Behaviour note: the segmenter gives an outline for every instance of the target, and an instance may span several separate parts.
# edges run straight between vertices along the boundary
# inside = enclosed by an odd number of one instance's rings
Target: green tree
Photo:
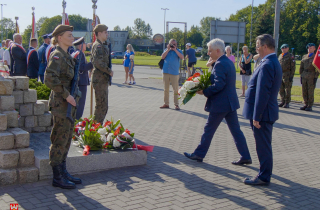
[[[144,21],[140,18],[138,18],[134,20],[134,26],[132,28],[133,34],[133,38],[140,39],[146,39],[151,37],[152,35],[152,30],[151,26]]]
[[[73,26],[75,31],[86,31],[87,29],[87,25],[88,19],[83,17],[80,15],[70,15],[68,16],[70,25]]]
[[[171,39],[175,39],[177,41],[178,47],[179,49],[181,44],[182,46],[184,43],[184,32],[182,32],[179,28],[175,27],[171,29],[169,33],[166,34],[166,40],[169,41]]]
[[[0,22],[3,28],[1,32],[1,35],[3,35],[3,39],[13,39],[13,35],[15,31],[15,23],[13,22],[11,18],[3,18]]]
[[[127,28],[122,29],[122,31],[128,31],[128,37],[126,38],[131,39],[132,39],[134,34],[133,33],[133,32],[130,26],[125,27]]]
[[[207,60],[208,58],[207,51],[208,53],[207,44],[210,40],[210,28],[211,22],[212,20],[216,20],[216,18],[212,17],[205,17],[201,19],[200,24],[200,30],[203,36],[202,47],[203,48],[201,52],[202,58],[203,59]]]
[[[116,31],[121,31],[121,29],[119,25],[116,25],[113,30]]]
[[[191,27],[190,31],[188,31],[187,36],[187,42],[189,42],[193,45],[197,46],[201,46],[201,44],[202,46],[203,36],[201,32],[199,27],[194,25],[192,26]]]

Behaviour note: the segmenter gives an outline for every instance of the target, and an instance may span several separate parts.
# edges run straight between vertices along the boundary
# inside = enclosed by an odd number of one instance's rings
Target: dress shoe
[[[312,106],[309,106],[305,108],[305,111],[312,111]]]
[[[286,103],[283,102],[278,105],[280,107],[281,107]]]
[[[238,161],[233,161],[232,164],[237,165],[252,164],[252,160],[251,159],[243,160],[239,159]]]
[[[302,107],[300,107],[300,110],[305,110],[307,107],[307,105],[306,105]]]
[[[169,105],[165,105],[165,104],[161,106],[160,105],[160,109],[167,108],[169,108]]]
[[[281,107],[285,108],[289,108],[289,103],[286,103]]]
[[[188,158],[193,160],[197,160],[197,162],[203,162],[203,158],[199,157],[196,155],[192,153],[193,154],[187,153],[185,151],[184,155]]]
[[[269,182],[265,182],[261,180],[257,177],[253,177],[249,178],[246,178],[244,181],[245,184],[248,185],[263,185],[267,186],[271,183]]]

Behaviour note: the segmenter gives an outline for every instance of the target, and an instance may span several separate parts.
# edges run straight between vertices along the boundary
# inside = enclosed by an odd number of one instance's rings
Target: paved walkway
[[[122,85],[124,75],[122,67],[114,66],[115,74],[109,97],[110,105],[107,118],[113,117],[122,120],[123,124],[135,133],[139,143],[144,144],[155,145],[154,152],[148,154],[148,165],[142,166],[118,169],[83,175],[79,176],[83,179],[83,184],[72,190],[64,190],[52,187],[50,180],[41,181],[36,183],[1,187],[0,192],[0,210],[8,210],[10,203],[19,203],[19,209],[97,209],[176,209],[319,209],[320,201],[320,169],[319,165],[320,137],[320,108],[315,106],[313,112],[299,111],[299,104],[292,104],[292,108],[280,110],[280,120],[274,125],[273,140],[274,167],[271,186],[265,187],[253,187],[244,185],[242,181],[247,176],[253,176],[257,174],[259,165],[255,149],[255,143],[248,121],[240,116],[242,109],[238,110],[241,128],[246,137],[253,160],[253,164],[245,167],[235,166],[229,163],[239,157],[226,123],[222,122],[214,137],[209,151],[203,163],[194,162],[184,157],[183,152],[192,152],[198,144],[208,115],[203,109],[205,102],[205,97],[197,96],[193,99],[179,111],[174,111],[171,99],[171,109],[161,110],[157,107],[163,104],[163,93],[162,80],[148,78],[161,76],[160,70],[143,67],[137,67],[135,71],[137,82],[135,86]],[[86,116],[90,108],[86,107]],[[244,99],[240,99],[241,107]],[[171,93],[170,99],[174,98]]]

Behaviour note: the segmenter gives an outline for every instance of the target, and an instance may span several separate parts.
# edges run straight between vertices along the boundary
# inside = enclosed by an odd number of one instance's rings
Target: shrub
[[[36,79],[30,79],[29,82],[29,87],[30,89],[34,89],[37,90],[37,99],[42,100],[48,100],[51,92],[51,89],[49,88],[44,84],[43,84]]]
[[[156,55],[150,55],[149,53],[145,52],[135,52],[135,56],[147,56],[145,57],[154,56]]]

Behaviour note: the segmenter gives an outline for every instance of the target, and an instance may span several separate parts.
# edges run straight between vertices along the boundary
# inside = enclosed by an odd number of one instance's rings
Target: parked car
[[[124,56],[124,52],[118,51],[114,51],[116,52],[111,52],[111,58],[114,59],[122,59]]]

